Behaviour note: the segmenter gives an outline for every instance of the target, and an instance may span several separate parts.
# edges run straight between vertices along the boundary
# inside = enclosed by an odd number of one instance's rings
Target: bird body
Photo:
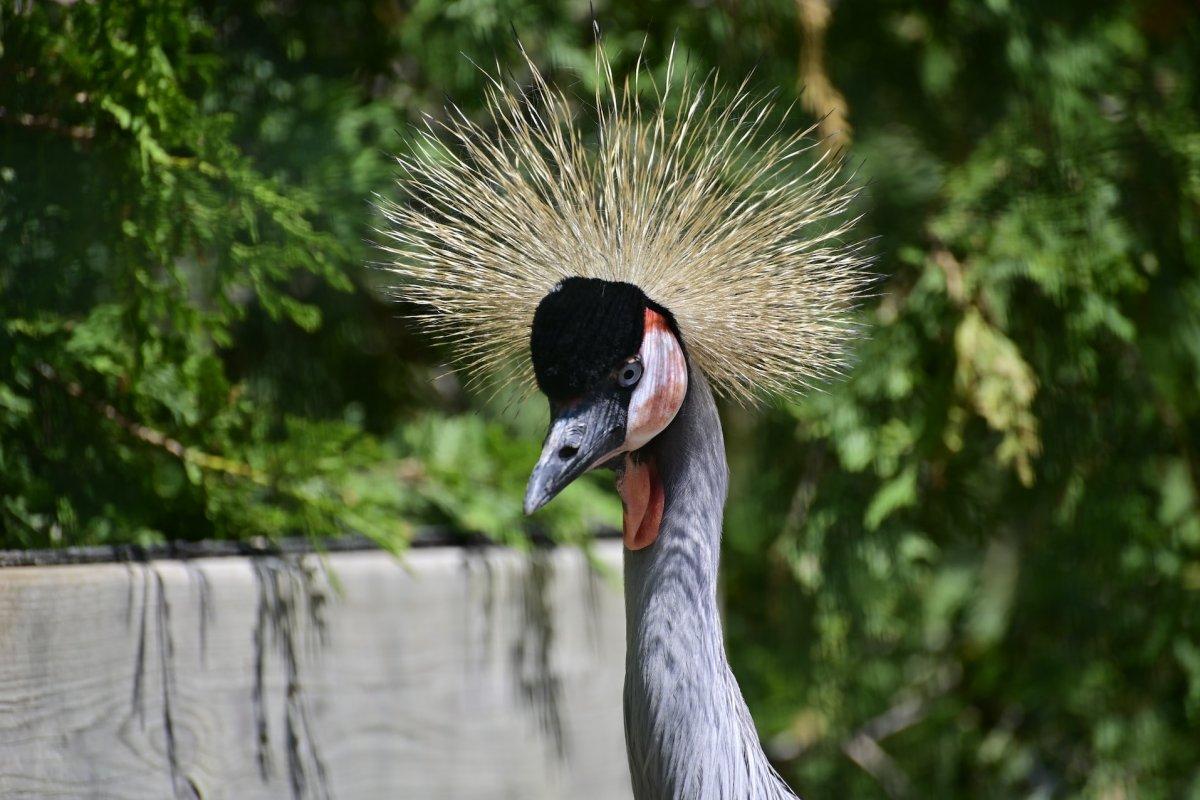
[[[599,50],[598,135],[593,146],[577,131],[570,101],[548,85],[530,61],[532,99],[495,80],[488,102],[491,131],[456,111],[424,132],[421,154],[401,160],[406,201],[383,204],[399,297],[429,308],[419,319],[433,335],[453,343],[469,374],[503,373],[513,362],[549,399],[551,424],[525,494],[525,511],[532,514],[583,472],[613,468],[623,508],[627,642],[624,729],[636,800],[773,800],[796,797],[768,762],[726,656],[716,590],[728,474],[721,427],[711,384],[737,400],[792,393],[837,369],[842,348],[855,331],[847,313],[865,286],[861,244],[844,241],[853,221],[845,217],[854,194],[828,154],[803,164],[811,148],[802,134],[771,136],[768,103],[751,100],[743,90],[723,96],[714,82],[673,85],[671,60],[656,104],[643,104],[637,76],[620,91]]]

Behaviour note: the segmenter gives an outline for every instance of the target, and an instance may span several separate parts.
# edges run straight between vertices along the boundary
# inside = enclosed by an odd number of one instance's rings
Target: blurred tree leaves
[[[395,431],[396,422],[419,401],[421,376],[435,368],[372,288],[379,278],[368,271],[369,196],[391,180],[388,152],[405,107],[371,93],[371,75],[334,75],[339,58],[360,59],[354,49],[330,52],[322,47],[319,10],[290,14],[270,4],[203,7],[172,3],[4,5],[0,73],[0,235],[6,259],[0,274],[3,309],[0,474],[3,525],[0,546],[47,546],[188,538],[364,533],[399,548],[415,522],[435,522],[522,542],[519,509],[489,499],[518,496],[537,443],[516,444],[505,422],[436,420]],[[588,500],[586,485],[541,519],[553,532],[578,534],[611,507]],[[390,34],[361,57],[390,53]],[[470,481],[440,463],[474,466]],[[378,22],[368,14],[350,19],[364,30]],[[427,389],[423,402],[447,408]],[[468,431],[465,444],[449,434]]]
[[[855,796],[883,793],[886,781],[837,757],[848,741],[917,696],[918,719],[881,744],[915,796],[1028,797],[1173,797],[1200,794],[1200,747],[1191,738],[1189,655],[1200,634],[1194,573],[1200,554],[1191,536],[1197,517],[1200,363],[1194,355],[1200,259],[1193,140],[1200,110],[1198,21],[1179,4],[951,3],[938,7],[837,5],[827,49],[837,85],[847,99],[865,174],[873,178],[866,224],[876,227],[887,285],[850,380],[764,421],[748,443],[733,496],[754,496],[754,507],[731,510],[731,536],[766,530],[760,556],[726,560],[735,667],[759,676],[747,690],[801,783]],[[832,455],[818,463],[780,451],[787,438]],[[792,482],[764,479],[767,452],[797,476]],[[779,510],[799,507],[806,522],[789,526]],[[949,691],[937,676],[961,675]]]
[[[865,335],[847,379],[797,402],[754,413],[724,409],[733,477],[723,570],[731,658],[773,755],[804,796],[1200,798],[1200,445],[1200,21],[1185,0],[865,2],[818,3],[750,2],[595,3],[617,73],[627,72],[641,47],[656,67],[672,42],[693,71],[716,69],[788,104],[799,98],[801,75],[844,103],[863,192],[864,233],[876,236],[880,294],[863,312]],[[520,490],[537,450],[544,411],[515,399],[477,397],[443,374],[440,355],[380,298],[381,273],[371,270],[369,195],[387,190],[404,127],[451,100],[477,113],[484,78],[472,61],[524,78],[512,29],[552,78],[583,98],[594,88],[589,4],[522,0],[407,4],[376,0],[332,4],[203,2],[0,4],[0,535],[5,546],[356,531],[395,546],[421,521],[469,528],[521,543]],[[535,520],[563,537],[617,517],[611,491],[582,483]]]

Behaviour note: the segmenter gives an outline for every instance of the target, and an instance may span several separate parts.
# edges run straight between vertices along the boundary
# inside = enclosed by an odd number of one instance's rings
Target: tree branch
[[[79,383],[63,379],[52,366],[43,362],[37,365],[38,372],[46,379],[62,387],[68,395],[83,400],[105,418],[113,422],[140,441],[165,451],[185,462],[194,464],[202,468],[248,479],[261,486],[270,486],[271,482],[267,476],[248,465],[225,457],[204,452],[186,445],[162,432],[131,420],[114,406],[104,401],[90,396]]]
[[[878,782],[886,794],[891,798],[903,798],[909,796],[911,789],[911,783],[907,775],[883,749],[876,739],[860,731],[841,745],[842,752]]]

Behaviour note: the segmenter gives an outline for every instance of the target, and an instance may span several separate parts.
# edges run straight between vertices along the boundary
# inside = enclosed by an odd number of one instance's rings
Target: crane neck
[[[689,391],[673,423],[646,447],[655,460],[664,491],[664,508],[658,540],[646,549],[625,552],[625,583],[627,638],[625,697],[626,740],[636,800],[672,800],[686,797],[701,800],[760,800],[795,797],[766,761],[744,699],[728,665],[717,598],[720,543],[728,476],[722,430],[713,395],[702,372],[689,366]]]

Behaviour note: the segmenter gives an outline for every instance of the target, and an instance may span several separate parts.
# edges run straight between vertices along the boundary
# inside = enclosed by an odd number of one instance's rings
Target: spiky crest
[[[848,213],[854,194],[837,155],[811,138],[811,130],[782,134],[770,99],[752,99],[745,85],[724,93],[715,74],[701,82],[679,72],[672,47],[663,87],[653,83],[654,102],[646,105],[636,89],[645,76],[640,57],[633,75],[618,88],[609,62],[597,46],[598,87],[594,101],[598,136],[590,147],[576,126],[571,99],[549,83],[526,55],[532,89],[527,94],[489,75],[486,124],[476,123],[452,105],[443,120],[426,119],[412,156],[400,156],[402,201],[381,201],[398,297],[428,308],[419,319],[432,335],[453,342],[462,365],[472,377],[519,373],[528,386],[532,377],[526,353],[533,313],[539,301],[562,279],[574,275],[633,283],[674,315],[691,357],[721,392],[748,403],[765,394],[790,394],[837,370],[853,328],[848,311],[864,290],[866,260],[862,244],[844,240],[856,220]]]

